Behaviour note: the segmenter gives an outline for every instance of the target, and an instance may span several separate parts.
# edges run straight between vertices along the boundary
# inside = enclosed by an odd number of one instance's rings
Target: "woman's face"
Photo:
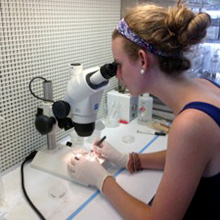
[[[144,77],[140,74],[141,68],[141,63],[139,59],[135,61],[133,60],[129,57],[128,56],[123,49],[123,37],[119,37],[121,36],[115,38],[112,42],[112,48],[113,56],[115,60],[116,63],[118,63],[116,77],[122,81],[126,88],[130,91],[131,95],[139,95],[143,93],[143,89],[144,81],[143,83]]]

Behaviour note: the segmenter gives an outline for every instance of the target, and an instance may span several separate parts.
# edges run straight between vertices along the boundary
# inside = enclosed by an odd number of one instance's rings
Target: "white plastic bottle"
[[[147,122],[152,120],[152,114],[153,102],[153,98],[148,95],[150,94],[146,93],[144,94],[140,96],[139,95],[138,104],[138,123],[144,125],[146,125]]]

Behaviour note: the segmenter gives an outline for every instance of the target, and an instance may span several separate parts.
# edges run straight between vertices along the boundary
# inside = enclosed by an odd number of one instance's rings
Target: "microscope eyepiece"
[[[105,79],[110,79],[112,77],[116,75],[117,69],[117,63],[115,62],[112,63],[103,65],[100,69],[100,71],[102,75]]]

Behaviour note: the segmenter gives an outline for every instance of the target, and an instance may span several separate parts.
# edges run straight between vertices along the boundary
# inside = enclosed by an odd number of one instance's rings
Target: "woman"
[[[126,167],[131,172],[143,169],[165,169],[152,205],[148,205],[134,198],[122,189],[108,172],[96,162],[88,161],[84,158],[71,160],[69,167],[70,172],[74,177],[91,185],[97,186],[103,194],[114,206],[124,219],[170,220],[191,219],[220,219],[218,209],[220,202],[220,102],[220,88],[212,82],[206,79],[191,79],[183,73],[190,68],[190,62],[184,55],[192,46],[199,43],[205,37],[207,28],[210,24],[210,18],[208,14],[204,13],[195,14],[179,1],[176,6],[168,9],[153,5],[139,5],[131,9],[119,23],[117,28],[113,33],[112,47],[113,55],[117,64],[117,77],[121,79],[132,95],[139,95],[145,93],[150,93],[156,96],[169,106],[176,116],[169,133],[167,151],[139,155],[134,153],[127,155],[119,152],[105,141],[99,149],[95,144],[93,148],[97,155],[104,157],[121,167]]]

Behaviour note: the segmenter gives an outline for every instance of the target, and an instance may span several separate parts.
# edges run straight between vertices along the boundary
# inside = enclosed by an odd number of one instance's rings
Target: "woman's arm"
[[[150,219],[150,213],[151,207],[147,205],[139,200],[133,197],[125,191],[118,185],[113,177],[107,177],[103,185],[102,189],[103,193],[108,199],[118,212],[119,212],[123,219],[129,220],[133,220],[137,219],[139,220],[146,219]]]
[[[204,115],[192,114],[186,115],[184,111],[184,117],[178,117],[173,124],[168,139],[168,147],[166,159],[166,163],[163,176],[158,189],[152,206],[149,206],[130,195],[121,188],[112,177],[108,177],[104,182],[102,190],[104,194],[124,219],[128,220],[132,219],[145,220],[181,220],[184,216],[187,209],[193,197],[208,161],[210,160],[210,147],[206,147],[213,144],[212,139],[214,137],[207,137],[208,132],[210,135],[210,127],[207,120],[203,121]],[[208,125],[204,130],[203,124]],[[162,153],[159,158],[162,158]]]
[[[166,155],[167,150],[165,150],[161,151],[152,153],[148,153],[139,155],[141,163],[143,169],[150,169],[163,170],[165,165]]]

